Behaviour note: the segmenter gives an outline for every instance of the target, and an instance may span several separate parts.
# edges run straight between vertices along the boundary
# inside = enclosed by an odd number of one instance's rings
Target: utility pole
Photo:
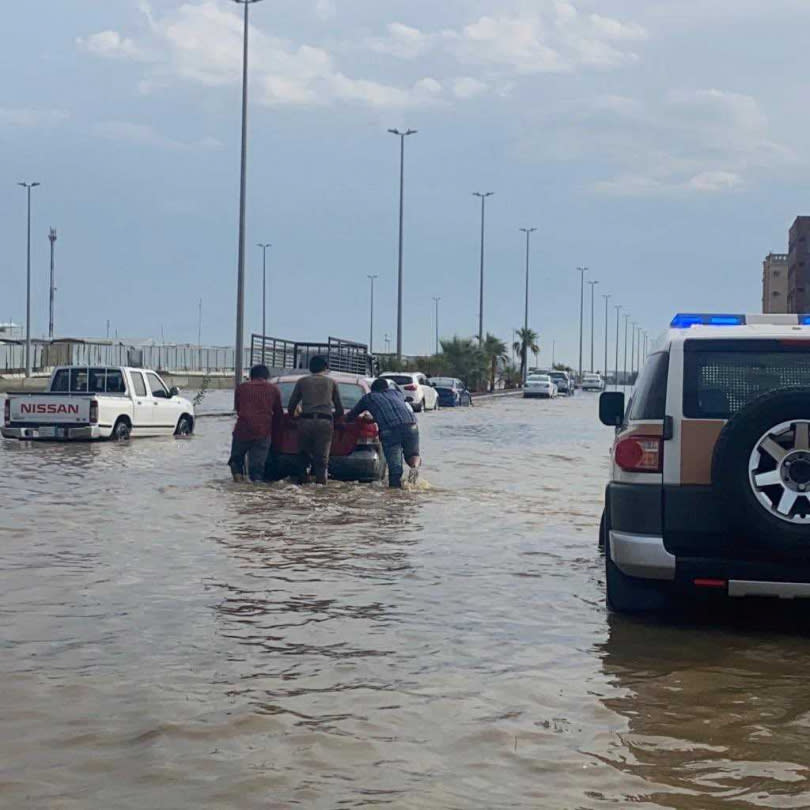
[[[52,341],[54,337],[54,307],[55,291],[54,260],[54,245],[57,238],[57,231],[51,226],[48,237],[50,242],[50,283],[49,306],[49,339]]]
[[[602,296],[605,302],[605,311],[604,350],[604,362],[603,373],[605,380],[605,384],[607,384],[608,370],[608,347],[609,337],[608,333],[609,325],[609,302],[612,296],[609,294],[603,294]]]
[[[479,303],[479,325],[478,332],[479,346],[483,345],[484,333],[483,325],[484,311],[484,256],[485,234],[485,202],[487,197],[493,196],[494,192],[474,192],[473,196],[479,197],[481,201],[480,244],[480,280]]]
[[[200,297],[198,307],[198,348],[202,347],[201,346],[201,335],[202,313],[202,299]]]
[[[264,339],[267,335],[266,326],[266,304],[267,300],[266,289],[266,257],[267,249],[272,247],[271,243],[258,243],[258,247],[262,248],[262,336],[263,340],[262,345],[264,348]]]
[[[553,371],[555,366],[556,352],[556,340],[552,340],[552,369]]]
[[[386,331],[384,338],[384,339],[386,346],[386,354],[390,354],[390,336]]]
[[[402,358],[402,336],[403,282],[403,233],[404,211],[404,146],[406,137],[417,133],[417,130],[408,129],[404,132],[397,129],[389,129],[388,132],[400,137],[400,178],[399,201],[399,230],[398,253],[398,285],[397,308],[397,358],[400,362]]]
[[[594,291],[599,282],[596,280],[587,282],[591,288],[591,328],[590,365],[590,372],[594,373],[594,341],[595,333],[594,304]]]
[[[630,363],[631,375],[635,374],[636,370],[636,338],[638,326],[637,322],[633,322],[631,334],[631,361]]]
[[[244,373],[244,303],[245,271],[246,198],[247,152],[247,123],[248,77],[249,6],[259,0],[232,0],[244,6],[242,77],[241,145],[238,254],[235,357],[234,392],[243,379]]]
[[[628,333],[630,317],[630,314],[625,314],[624,317],[625,321],[624,340],[624,380],[623,387],[626,386],[628,378],[627,371],[627,364],[628,356],[627,352],[628,348]]]
[[[439,353],[439,307],[440,297],[432,297],[435,305],[435,354],[438,355]]]
[[[38,182],[19,182],[18,185],[26,189],[27,195],[27,263],[26,325],[25,372],[25,377],[30,377],[32,373],[31,338],[31,190],[41,184]]]
[[[522,343],[521,357],[523,364],[523,370],[522,381],[525,388],[525,386],[528,370],[528,345],[527,341],[528,329],[529,295],[529,277],[530,255],[530,234],[538,229],[534,227],[532,228],[521,228],[520,231],[525,233],[526,238],[525,277],[525,297],[524,320],[524,333]]]
[[[378,274],[367,274],[370,281],[370,321],[369,344],[369,354],[373,354],[374,317],[374,288],[375,280],[379,277]]]
[[[616,313],[616,332],[615,355],[615,387],[618,391],[619,356],[620,330],[621,310],[624,308],[620,305],[615,305]]]
[[[580,304],[579,344],[579,381],[582,382],[583,366],[583,335],[584,313],[584,281],[585,275],[588,271],[588,267],[578,267],[577,269],[581,275]]]

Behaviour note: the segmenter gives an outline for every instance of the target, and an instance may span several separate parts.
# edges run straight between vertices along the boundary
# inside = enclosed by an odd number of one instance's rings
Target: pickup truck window
[[[143,375],[139,372],[131,372],[131,377],[136,397],[137,396],[142,397],[146,396],[146,387],[143,379]]]
[[[91,368],[89,372],[89,391],[92,393],[104,393],[106,388],[106,380],[107,370],[104,368]]]
[[[153,397],[168,399],[169,397],[168,390],[164,384],[157,375],[151,372],[147,372],[147,380]]]
[[[59,369],[55,375],[51,387],[51,392],[69,392],[69,371],[66,369]]]
[[[107,369],[106,388],[107,393],[113,393],[122,394],[126,392],[126,388],[123,375],[120,369]]]
[[[72,368],[70,371],[70,391],[78,393],[88,393],[88,368]]]

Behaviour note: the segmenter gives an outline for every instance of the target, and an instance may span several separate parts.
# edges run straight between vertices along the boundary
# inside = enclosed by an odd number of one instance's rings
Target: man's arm
[[[333,383],[333,390],[332,399],[335,411],[334,414],[335,418],[339,418],[343,416],[344,410],[340,396],[337,383]]]
[[[288,412],[291,417],[294,417],[296,408],[301,401],[300,378],[295,385],[288,404]]]
[[[354,420],[362,413],[368,409],[368,399],[369,395],[365,394],[353,408],[346,414],[345,418],[348,423]]]

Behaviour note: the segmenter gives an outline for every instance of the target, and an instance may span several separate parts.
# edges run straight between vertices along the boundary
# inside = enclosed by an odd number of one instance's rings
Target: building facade
[[[762,313],[788,313],[788,254],[780,253],[769,253],[763,262],[762,293]]]
[[[789,232],[788,277],[787,310],[792,313],[803,313],[810,312],[810,216],[797,216]]]

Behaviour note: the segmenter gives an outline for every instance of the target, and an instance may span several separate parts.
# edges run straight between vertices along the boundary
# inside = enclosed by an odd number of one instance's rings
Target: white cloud
[[[59,125],[69,118],[69,113],[63,110],[53,109],[13,108],[0,108],[0,126],[8,126],[26,128],[47,128]]]
[[[458,77],[452,81],[452,92],[457,98],[464,99],[469,99],[484,93],[488,88],[487,84],[473,77]]]
[[[217,149],[223,145],[217,139],[210,137],[205,137],[195,141],[182,141],[168,137],[160,133],[152,125],[120,121],[107,121],[96,124],[92,129],[93,134],[106,139],[138,145],[178,150],[193,149]]]
[[[146,59],[146,55],[139,48],[132,39],[122,37],[118,32],[111,30],[105,30],[91,35],[85,38],[77,37],[75,42],[79,48],[87,52],[95,55],[132,60]]]

